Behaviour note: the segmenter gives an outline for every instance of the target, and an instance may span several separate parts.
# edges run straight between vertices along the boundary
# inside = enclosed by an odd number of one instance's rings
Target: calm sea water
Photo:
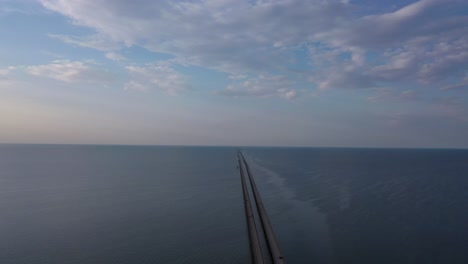
[[[142,263],[249,263],[249,250],[241,189],[235,148],[95,146],[0,145],[0,263],[83,263],[87,264]],[[244,148],[244,153],[250,164],[287,263],[468,263],[468,150],[411,150],[284,148]]]

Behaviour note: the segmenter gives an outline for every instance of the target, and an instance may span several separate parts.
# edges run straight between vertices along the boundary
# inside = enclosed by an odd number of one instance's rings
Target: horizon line
[[[53,146],[101,146],[142,147],[201,147],[224,148],[305,148],[328,149],[411,149],[418,150],[416,149],[435,150],[468,150],[468,148],[464,147],[399,147],[377,146],[372,147],[368,146],[302,146],[280,145],[272,146],[274,145],[200,145],[164,144],[119,144],[101,143],[97,144],[93,143],[1,143],[0,141],[0,146],[5,145],[20,145]]]

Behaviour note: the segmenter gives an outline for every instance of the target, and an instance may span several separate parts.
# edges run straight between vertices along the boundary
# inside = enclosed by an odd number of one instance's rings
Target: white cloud
[[[444,80],[445,79],[450,79],[447,77],[454,77],[461,74],[468,73],[468,38],[467,38],[465,50],[459,52],[452,50],[446,54],[439,56],[435,59],[429,62],[422,65],[420,69],[419,74],[421,80],[427,82]]]
[[[284,67],[278,61],[282,54],[275,44],[281,43],[281,47],[293,47],[311,40],[316,32],[330,29],[341,18],[347,14],[349,5],[333,0],[324,1],[280,0],[253,2],[249,0],[234,1],[230,0],[218,1],[211,0],[199,1],[158,1],[140,0],[135,2],[108,0],[99,1],[83,0],[70,1],[58,0],[40,0],[45,7],[69,17],[77,24],[93,28],[105,38],[130,45],[138,43],[153,51],[168,53],[194,64],[226,71],[241,73],[251,70],[257,71]],[[68,42],[77,43],[68,37],[63,39]]]
[[[230,74],[229,79],[235,80],[246,79],[247,77],[247,75],[239,74],[235,75],[231,75]]]
[[[261,75],[256,78],[250,78],[242,82],[236,83],[230,85],[225,89],[219,92],[222,95],[235,97],[254,96],[259,97],[263,97],[276,96],[288,99],[295,99],[298,95],[297,90],[293,88],[294,83],[289,80],[284,76]]]
[[[158,89],[163,91],[170,95],[177,95],[189,89],[186,77],[175,70],[168,63],[162,62],[160,63],[148,64],[144,66],[127,66],[126,68],[131,78],[126,84],[125,88],[130,90],[147,91],[153,89]]]
[[[27,66],[24,68],[26,72],[30,74],[35,76],[49,78],[69,83],[82,82],[88,82],[95,83],[108,84],[113,78],[109,73],[105,71],[100,69],[94,64],[90,62],[77,61],[61,60],[56,60],[49,64],[29,66]]]
[[[49,34],[49,37],[53,39],[57,39],[74,46],[89,48],[107,52],[113,51],[119,49],[120,47],[119,43],[108,38],[102,34],[98,34],[81,37],[77,36],[62,35],[56,34]]]
[[[455,16],[453,10],[467,8],[468,3],[454,0],[445,1],[439,0],[421,0],[393,12],[377,15],[368,15],[324,33],[318,34],[325,48],[319,49],[321,59],[328,59],[329,73],[332,73],[332,79],[351,80],[351,85],[356,79],[360,83],[376,83],[389,82],[396,84],[403,82],[433,86],[445,80],[459,77],[468,65],[468,37],[468,28],[464,25],[468,24],[468,16]],[[317,55],[317,48],[310,49],[312,58]],[[346,77],[336,77],[335,72],[340,73],[346,72]],[[337,81],[336,89],[340,87],[342,83]],[[355,71],[348,71],[350,67],[354,67]],[[366,58],[364,54],[368,54],[372,59]],[[319,75],[323,76],[325,72],[321,71]],[[346,59],[348,54],[351,59]],[[329,57],[324,57],[327,53]]]
[[[468,81],[463,81],[465,82],[450,85],[444,86],[446,87],[441,88],[441,90],[446,90],[463,89],[468,89]]]
[[[337,88],[361,88],[378,87],[383,83],[408,83],[432,86],[460,76],[468,64],[468,57],[463,54],[467,51],[468,36],[468,16],[453,11],[468,8],[468,2],[453,0],[420,0],[392,12],[380,14],[370,14],[359,17],[352,12],[360,7],[348,1],[330,0],[271,0],[261,1],[239,0],[162,1],[139,0],[130,2],[125,0],[77,0],[73,1],[59,0],[40,0],[43,6],[69,17],[75,24],[92,28],[96,31],[95,35],[84,37],[57,35],[53,37],[74,45],[98,49],[106,52],[109,58],[118,59],[113,52],[124,46],[139,45],[152,51],[172,54],[177,62],[206,67],[229,73],[233,76],[249,75],[261,79],[260,75],[272,74],[289,76],[306,75],[322,90]],[[289,66],[299,50],[305,47],[309,49],[309,66],[301,66],[299,73],[292,73]]]
[[[31,15],[43,13],[43,11],[40,7],[40,6],[33,2],[29,0],[0,0],[0,17],[15,14],[27,15]]]
[[[380,49],[395,46],[402,46],[403,42],[417,38],[445,34],[464,28],[463,21],[466,21],[466,17],[454,17],[446,14],[451,11],[445,7],[455,5],[467,6],[464,4],[455,0],[420,0],[393,12],[376,15],[368,15],[352,21],[347,21],[339,27],[327,32],[323,32],[321,36],[335,46],[343,47],[361,47],[366,49]]]
[[[124,61],[128,59],[124,56],[118,53],[114,52],[109,52],[105,54],[106,58],[111,59],[109,60],[120,61]]]
[[[376,66],[371,70],[373,75],[380,78],[387,80],[391,80],[404,78],[410,76],[414,74],[416,69],[419,62],[419,57],[417,53],[409,51],[400,51],[395,53],[385,54],[388,61],[386,64]]]
[[[464,89],[468,89],[468,72],[467,72],[464,78],[458,82],[457,83],[453,83],[445,86],[440,89],[442,90],[453,90]]]
[[[322,78],[317,83],[320,90],[335,89],[354,89],[371,88],[376,86],[375,82],[372,77],[366,74],[367,73],[362,73],[358,71],[338,71],[334,72],[332,71]]]
[[[6,68],[0,69],[0,85],[4,87],[6,87],[12,84],[14,80],[13,74],[16,69],[16,67],[13,67],[11,66]]]

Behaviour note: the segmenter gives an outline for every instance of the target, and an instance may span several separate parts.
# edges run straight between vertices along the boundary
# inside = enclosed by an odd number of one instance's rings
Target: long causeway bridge
[[[242,185],[244,202],[248,231],[252,263],[257,264],[271,263],[274,264],[284,264],[286,263],[280,249],[264,205],[257,188],[249,166],[240,149],[238,152],[238,159],[240,174]],[[254,214],[254,210],[251,202],[248,184],[244,170],[246,171],[249,179],[251,194],[252,192],[255,202],[255,206],[258,217]],[[256,219],[259,219],[262,230],[260,237]],[[263,252],[267,252],[266,257]],[[262,250],[266,247],[267,251]],[[245,170],[243,165],[243,163],[245,166]]]

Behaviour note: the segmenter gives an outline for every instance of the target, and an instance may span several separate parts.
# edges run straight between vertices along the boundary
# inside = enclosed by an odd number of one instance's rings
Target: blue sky
[[[384,147],[468,148],[468,2],[463,0],[378,1],[318,0],[262,0],[258,1],[228,0],[168,1],[136,0],[0,0],[0,143],[140,144],[185,145],[252,145],[275,146]]]

